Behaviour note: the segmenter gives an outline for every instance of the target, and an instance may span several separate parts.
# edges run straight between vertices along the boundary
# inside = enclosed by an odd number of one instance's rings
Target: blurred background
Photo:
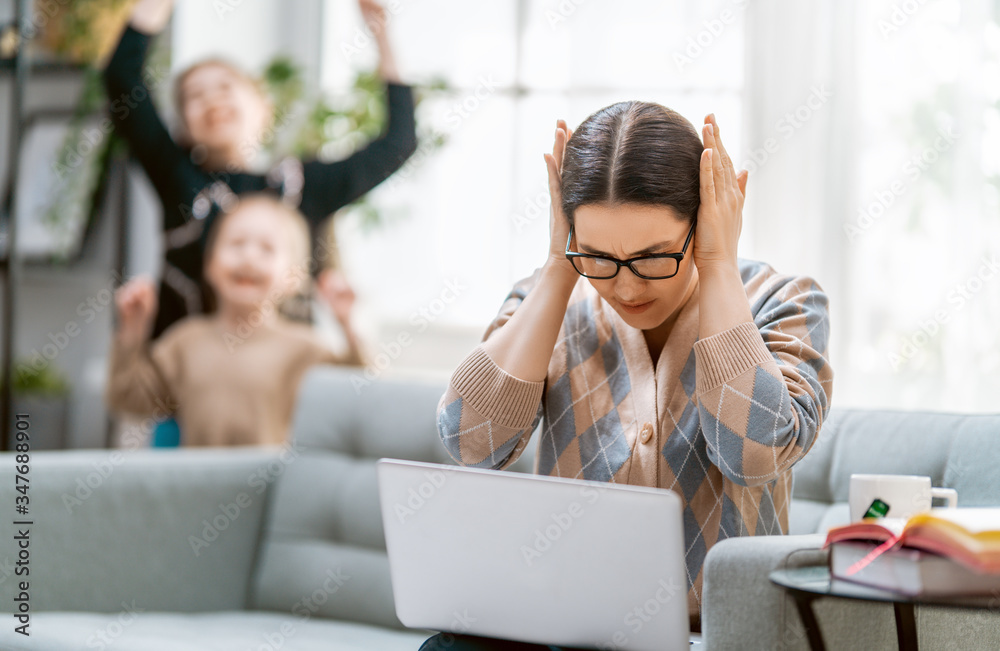
[[[630,98],[660,102],[698,124],[714,111],[735,164],[750,170],[740,255],[766,261],[781,272],[811,275],[831,296],[834,405],[996,412],[1000,375],[1000,0],[484,0],[386,0],[390,31],[403,80],[418,87],[420,149],[400,171],[359,203],[334,216],[333,233],[345,271],[358,294],[363,334],[382,361],[368,374],[448,374],[478,341],[513,283],[543,263],[548,241],[548,191],[542,153],[551,149],[555,121],[562,117],[573,127],[602,106]],[[12,328],[14,364],[40,371],[34,386],[14,386],[17,396],[51,400],[53,418],[62,424],[60,447],[101,447],[111,440],[101,397],[112,326],[111,294],[122,276],[160,271],[160,207],[144,174],[120,156],[100,122],[107,104],[94,82],[103,47],[113,47],[130,3],[125,0],[35,1],[39,36],[29,45],[26,79],[18,90],[9,28],[0,35],[0,164],[4,213],[18,215],[17,249],[25,264],[7,276],[17,290],[4,328]],[[149,64],[159,107],[171,116],[172,73],[207,55],[221,54],[264,78],[285,106],[265,155],[310,151],[323,158],[341,158],[379,131],[378,89],[370,83],[377,48],[363,30],[355,0],[179,0],[172,24],[156,45]],[[0,26],[13,21],[15,0],[0,0]]]

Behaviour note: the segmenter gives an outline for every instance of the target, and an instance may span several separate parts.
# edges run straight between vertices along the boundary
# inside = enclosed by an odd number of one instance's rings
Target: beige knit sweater
[[[184,319],[167,330],[152,346],[124,347],[117,339],[113,342],[105,399],[111,411],[142,416],[162,417],[175,414],[181,430],[181,446],[222,446],[284,443],[288,435],[298,386],[306,370],[314,364],[342,362],[337,356],[319,343],[310,327],[280,319],[274,324],[252,328],[245,338],[225,331],[214,317],[198,316]]]
[[[675,491],[682,499],[690,614],[699,617],[703,561],[710,547],[726,537],[787,533],[792,465],[807,452],[816,439],[831,402],[833,372],[826,358],[829,327],[826,295],[812,279],[779,274],[766,264],[740,259],[740,268],[754,321],[699,341],[699,289],[683,307],[655,368],[642,332],[627,325],[583,277],[573,291],[544,382],[528,382],[511,376],[496,365],[481,346],[474,349],[454,373],[438,410],[439,433],[452,458],[464,465],[503,469],[519,457],[541,420],[535,472],[548,475],[659,487]],[[515,285],[483,340],[505,324],[537,280],[537,274]]]

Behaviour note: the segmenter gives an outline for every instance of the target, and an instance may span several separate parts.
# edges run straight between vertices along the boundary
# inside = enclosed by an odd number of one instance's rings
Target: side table
[[[781,587],[793,597],[807,635],[811,650],[816,651],[825,651],[825,644],[814,613],[812,605],[815,600],[825,597],[892,603],[894,609],[898,643],[900,651],[918,651],[918,643],[914,609],[915,604],[961,608],[985,609],[998,607],[997,598],[988,596],[942,597],[915,597],[833,578],[827,565],[777,570],[770,573],[769,578],[771,582]]]

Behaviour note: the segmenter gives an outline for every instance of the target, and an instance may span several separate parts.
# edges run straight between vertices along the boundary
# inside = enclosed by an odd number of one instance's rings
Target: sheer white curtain
[[[838,405],[954,410],[997,411],[1000,370],[996,323],[1000,314],[1000,269],[993,270],[1000,250],[1000,34],[997,3],[983,0],[925,2],[893,0],[761,2],[748,6],[745,155],[752,165],[767,158],[749,179],[746,250],[783,271],[811,273],[830,294],[833,325],[834,402]],[[822,103],[815,99],[817,86],[828,96]]]
[[[859,3],[860,49],[859,83],[861,140],[855,178],[859,191],[858,201],[845,219],[849,232],[845,263],[852,270],[848,294],[854,308],[850,329],[849,368],[868,401],[902,406],[968,411],[998,411],[1000,387],[1000,358],[997,323],[1000,318],[1000,209],[1000,29],[997,24],[1000,7],[992,0],[943,0],[925,3]]]
[[[854,60],[856,47],[853,21],[854,3],[841,0],[816,0],[808,2],[754,2],[747,7],[745,130],[741,162],[750,172],[744,221],[743,255],[766,261],[782,273],[811,275],[830,295],[833,322],[831,352],[837,379],[833,393],[838,402],[844,388],[840,373],[844,365],[845,327],[851,306],[844,292],[847,272],[843,263],[844,245],[840,223],[852,203],[855,189],[849,179],[856,139],[855,107],[856,83]]]

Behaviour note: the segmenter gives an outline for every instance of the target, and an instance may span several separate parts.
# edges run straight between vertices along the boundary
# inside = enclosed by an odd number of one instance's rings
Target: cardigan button
[[[642,444],[646,444],[651,440],[653,433],[653,428],[651,424],[647,423],[643,425],[640,434],[640,440]]]

